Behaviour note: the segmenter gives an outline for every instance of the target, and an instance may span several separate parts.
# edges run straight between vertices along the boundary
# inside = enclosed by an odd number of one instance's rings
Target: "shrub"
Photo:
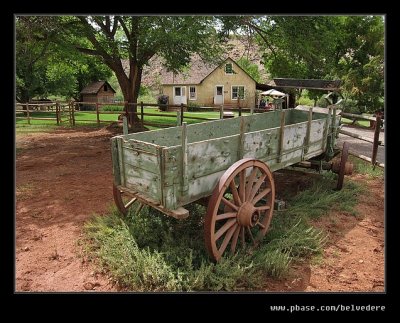
[[[166,106],[164,105],[168,104],[169,100],[169,96],[167,95],[161,94],[163,95],[158,96],[157,101],[157,102],[159,105],[159,109],[162,111],[166,111]]]
[[[187,111],[190,112],[196,112],[201,111],[200,106],[201,105],[191,102],[190,101],[187,105]]]

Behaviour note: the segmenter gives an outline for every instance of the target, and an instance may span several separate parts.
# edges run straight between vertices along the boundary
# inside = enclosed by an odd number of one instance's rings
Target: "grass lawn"
[[[357,120],[354,124],[354,125],[362,127],[370,128],[370,121],[366,120]],[[341,123],[346,124],[352,124],[353,122],[353,120],[341,117]]]

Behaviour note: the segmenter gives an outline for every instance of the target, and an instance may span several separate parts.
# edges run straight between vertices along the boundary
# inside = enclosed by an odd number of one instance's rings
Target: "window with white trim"
[[[189,100],[196,100],[196,87],[194,86],[190,86],[189,89]]]
[[[228,63],[226,64],[225,65],[225,73],[228,74],[234,74],[233,69],[232,63]]]
[[[181,87],[174,87],[174,93],[175,91],[174,95],[177,96],[181,96]]]
[[[237,100],[238,98],[242,100],[243,99],[245,98],[245,87],[243,86],[232,86],[232,90],[231,94],[232,100]]]

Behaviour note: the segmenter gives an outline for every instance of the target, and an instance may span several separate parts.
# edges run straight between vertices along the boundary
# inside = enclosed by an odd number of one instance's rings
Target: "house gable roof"
[[[161,73],[161,81],[162,85],[166,85],[181,84],[183,85],[188,84],[199,84],[201,83],[218,68],[220,67],[228,61],[232,62],[234,64],[248,76],[255,81],[252,77],[237,64],[234,60],[229,57],[222,62],[218,64],[208,64],[203,61],[198,57],[193,57],[188,71],[182,72],[184,73],[175,74],[172,72],[168,72],[164,67]]]
[[[98,93],[105,83],[106,84],[107,84],[110,90],[112,90],[115,94],[116,92],[110,85],[107,81],[99,81],[91,83],[84,88],[80,93],[81,94],[98,94]]]

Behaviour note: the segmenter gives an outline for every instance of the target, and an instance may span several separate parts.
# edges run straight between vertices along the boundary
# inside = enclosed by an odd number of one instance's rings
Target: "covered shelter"
[[[319,90],[329,92],[333,92],[339,94],[340,90],[341,80],[330,80],[308,79],[279,78],[275,78],[267,84],[263,84],[259,83],[256,84],[256,89],[260,90],[265,91],[273,89],[280,91],[289,91],[288,101],[287,106],[290,108],[294,108],[295,104],[295,94],[291,90],[295,89],[296,90],[306,89]],[[335,103],[335,95],[331,95],[333,103]]]

